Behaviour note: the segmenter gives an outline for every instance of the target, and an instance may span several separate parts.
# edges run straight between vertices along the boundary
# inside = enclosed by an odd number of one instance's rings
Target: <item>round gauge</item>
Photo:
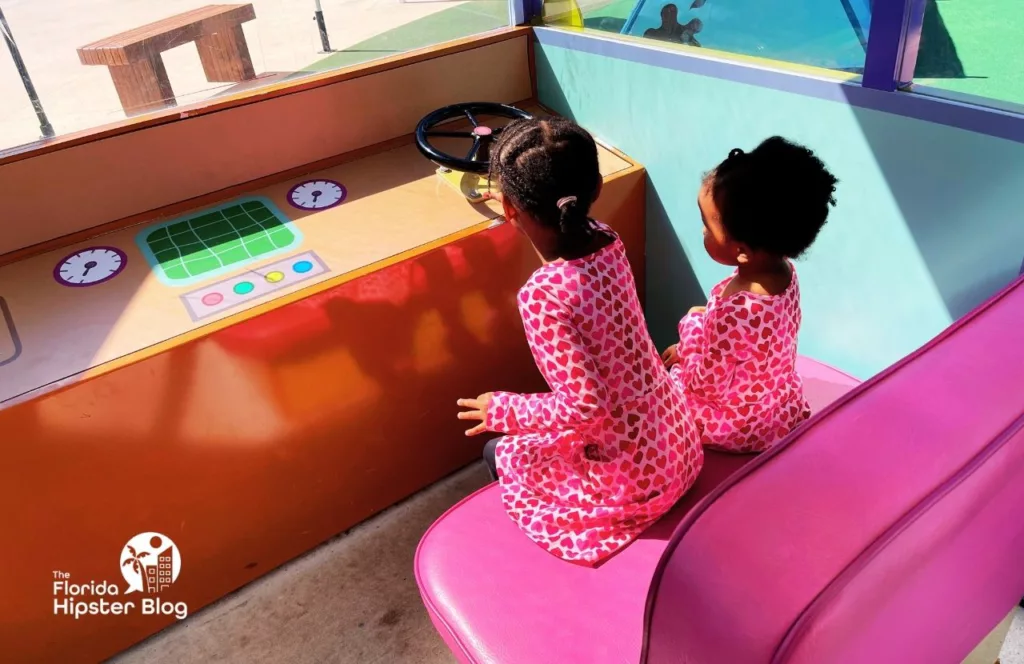
[[[54,278],[64,286],[81,287],[95,285],[110,280],[119,274],[126,267],[127,257],[123,251],[115,248],[98,246],[79,250],[69,255],[59,262],[54,269]]]
[[[288,200],[295,207],[305,210],[321,210],[333,207],[342,203],[347,195],[345,187],[336,181],[323,179],[317,179],[303,182],[293,187],[288,194]]]

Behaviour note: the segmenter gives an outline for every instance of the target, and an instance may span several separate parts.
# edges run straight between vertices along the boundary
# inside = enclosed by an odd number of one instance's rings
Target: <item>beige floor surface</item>
[[[430,524],[455,502],[487,483],[486,472],[480,463],[463,470],[281,568],[110,661],[115,664],[378,664],[452,664],[455,660],[433,628],[421,602],[413,575],[413,557],[418,541]]]

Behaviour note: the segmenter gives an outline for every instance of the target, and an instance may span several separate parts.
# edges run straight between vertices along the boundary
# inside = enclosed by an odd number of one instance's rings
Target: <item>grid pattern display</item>
[[[261,201],[248,201],[207,213],[155,229],[145,237],[145,242],[166,278],[172,281],[188,280],[233,265],[245,263],[290,246],[296,242],[296,237],[285,221],[277,216]]]

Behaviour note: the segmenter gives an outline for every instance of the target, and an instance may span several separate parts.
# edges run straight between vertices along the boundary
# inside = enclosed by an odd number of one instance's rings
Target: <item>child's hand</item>
[[[696,313],[705,313],[706,311],[706,307],[704,306],[695,306],[697,307],[693,307],[689,310],[687,315],[688,315]]]
[[[458,413],[458,418],[462,420],[480,420],[479,424],[466,431],[466,436],[475,436],[487,430],[485,425],[488,408],[493,397],[493,393],[488,392],[481,395],[474,399],[459,399],[457,403],[460,407],[465,408],[470,410]]]
[[[661,357],[666,368],[670,368],[679,362],[678,351],[675,343],[663,352]]]

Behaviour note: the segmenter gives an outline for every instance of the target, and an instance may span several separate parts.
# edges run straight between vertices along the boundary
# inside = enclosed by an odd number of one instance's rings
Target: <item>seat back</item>
[[[690,514],[674,532],[653,580],[645,618],[644,663],[795,663],[960,662],[1024,595],[1024,303],[1023,277],[918,351],[825,409],[779,446],[737,472]]]

